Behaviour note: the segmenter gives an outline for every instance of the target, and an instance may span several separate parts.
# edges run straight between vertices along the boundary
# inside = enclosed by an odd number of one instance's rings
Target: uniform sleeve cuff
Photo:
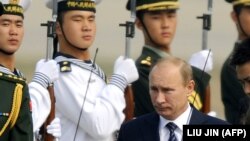
[[[115,74],[113,74],[110,79],[110,83],[108,83],[116,86],[122,90],[123,91],[124,91],[128,83],[127,82],[126,78],[121,75]]]
[[[49,77],[44,74],[39,72],[35,72],[35,73],[33,77],[32,82],[35,82],[41,85],[45,88],[47,88],[51,82],[50,81]]]

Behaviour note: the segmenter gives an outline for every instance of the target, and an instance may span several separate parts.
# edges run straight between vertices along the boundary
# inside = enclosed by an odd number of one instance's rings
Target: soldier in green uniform
[[[138,29],[142,31],[144,36],[145,45],[143,47],[141,54],[136,61],[136,65],[139,73],[139,79],[132,84],[132,88],[134,97],[135,111],[135,117],[154,111],[154,108],[151,102],[149,92],[149,82],[148,77],[151,67],[155,64],[157,60],[171,55],[171,50],[170,46],[175,34],[177,23],[177,9],[179,8],[179,4],[178,0],[136,0],[136,18],[135,23]],[[194,78],[196,81],[196,88],[192,95],[189,98],[190,102],[198,109],[207,114],[210,110],[210,89],[209,85],[210,75],[207,73],[196,67],[191,67],[193,68]],[[131,11],[131,4],[129,0],[127,4],[127,9]]]
[[[33,139],[33,131],[30,102],[30,99],[26,82],[20,77],[3,73],[0,72],[0,88],[1,92],[0,99],[0,130],[1,128],[0,135],[0,140],[3,141],[32,141]]]
[[[59,74],[58,66],[55,61],[51,60],[45,62],[42,58],[37,64],[35,72],[31,83],[27,84],[23,74],[19,70],[15,68],[15,54],[21,45],[24,34],[24,28],[23,24],[24,16],[24,12],[28,7],[31,1],[32,0],[6,0],[2,1],[3,9],[2,14],[0,17],[0,85],[0,141],[33,141],[34,139],[33,133],[38,130],[49,114],[51,106],[51,101],[50,101],[47,88],[49,84],[54,82],[57,78]],[[60,137],[60,120],[56,117],[48,127],[47,125],[47,132],[55,137]]]
[[[0,44],[0,88],[1,92],[0,99],[0,141],[33,141],[33,128],[31,112],[31,104],[30,97],[27,84],[23,78],[21,72],[14,68],[14,53],[19,47],[21,43],[23,35],[23,14],[24,8],[16,1],[13,0],[3,4],[4,8],[3,13],[0,17],[0,37],[1,35]],[[8,73],[8,68],[12,70],[12,74]]]
[[[242,115],[239,113],[245,113],[246,109],[243,103],[245,103],[247,97],[245,95],[241,85],[238,80],[236,74],[235,67],[230,64],[232,53],[230,53],[230,54],[225,61],[222,68],[221,73],[221,95],[224,106],[225,113],[225,117],[227,121],[233,124],[240,124],[242,120],[240,120]],[[250,36],[250,21],[248,20],[250,17],[250,0],[225,0],[230,3],[231,3],[233,7],[233,11],[231,13],[231,17],[235,23],[236,27],[238,31],[238,38],[236,42],[235,43],[234,48],[233,50],[237,48],[238,44],[243,40]]]

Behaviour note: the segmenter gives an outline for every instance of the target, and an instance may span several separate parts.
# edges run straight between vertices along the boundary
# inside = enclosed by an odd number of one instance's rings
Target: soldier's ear
[[[140,30],[142,30],[143,27],[141,21],[137,18],[136,17],[135,23],[136,27]]]
[[[231,18],[235,24],[238,24],[237,14],[233,11],[231,13]]]
[[[56,21],[56,31],[57,35],[62,35],[62,31],[61,26],[58,21],[57,23]]]

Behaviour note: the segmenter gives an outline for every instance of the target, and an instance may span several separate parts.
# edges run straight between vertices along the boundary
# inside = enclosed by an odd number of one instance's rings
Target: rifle
[[[203,51],[205,49],[207,49],[207,40],[208,36],[207,35],[209,30],[211,30],[211,24],[212,8],[212,1],[214,0],[208,0],[208,9],[207,13],[204,13],[203,16],[200,16],[196,18],[198,19],[202,19],[203,23],[203,27],[201,28],[203,28],[202,39],[202,47]]]
[[[126,31],[125,35],[126,39],[125,46],[125,56],[126,58],[130,57],[130,48],[131,44],[130,39],[134,37],[135,31],[135,27],[134,23],[136,15],[135,10],[136,12],[136,0],[131,0],[131,17],[133,21],[126,21],[126,23],[120,24],[118,25],[121,26],[125,26]],[[132,119],[133,119],[134,115],[134,103],[133,92],[131,86],[131,84],[130,84],[126,87],[125,92],[125,96],[126,106],[123,112],[124,112],[125,116],[125,120],[124,122],[128,121]]]
[[[197,19],[202,19],[203,24],[202,29],[203,29],[202,36],[202,50],[206,50],[207,49],[207,45],[208,31],[211,30],[211,21],[212,17],[211,19],[212,13],[212,1],[214,0],[208,0],[208,9],[207,9],[208,11],[201,16],[197,17]],[[207,87],[206,88],[205,93],[204,102],[202,110],[202,112],[206,113],[210,112],[210,86],[209,86]],[[211,51],[211,49],[209,49],[209,53],[206,60],[205,64],[203,68],[201,79],[202,81],[203,76],[207,61]],[[195,97],[194,100],[195,102]]]
[[[57,9],[57,0],[53,0],[52,20],[53,21],[47,21],[47,23],[42,23],[41,26],[46,26],[47,28],[47,44],[46,57],[47,62],[48,60],[53,58],[52,55],[52,48],[54,44],[54,40],[56,37],[56,33],[55,31],[56,27]],[[50,133],[49,135],[46,131],[47,124],[48,126],[55,117],[55,98],[54,93],[53,84],[52,84],[47,88],[50,96],[51,104],[51,110],[48,117],[44,123],[42,127],[42,139],[45,141],[53,141],[54,139],[54,138]]]

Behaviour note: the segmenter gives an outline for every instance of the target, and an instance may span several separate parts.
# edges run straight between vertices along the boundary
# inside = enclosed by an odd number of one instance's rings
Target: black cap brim
[[[126,5],[126,9],[129,10],[131,10],[131,3],[130,5],[131,1],[132,0],[128,0]]]
[[[2,15],[4,10],[3,7],[2,3],[0,1],[0,15]]]
[[[231,3],[232,3],[232,0],[225,0],[226,2]]]

